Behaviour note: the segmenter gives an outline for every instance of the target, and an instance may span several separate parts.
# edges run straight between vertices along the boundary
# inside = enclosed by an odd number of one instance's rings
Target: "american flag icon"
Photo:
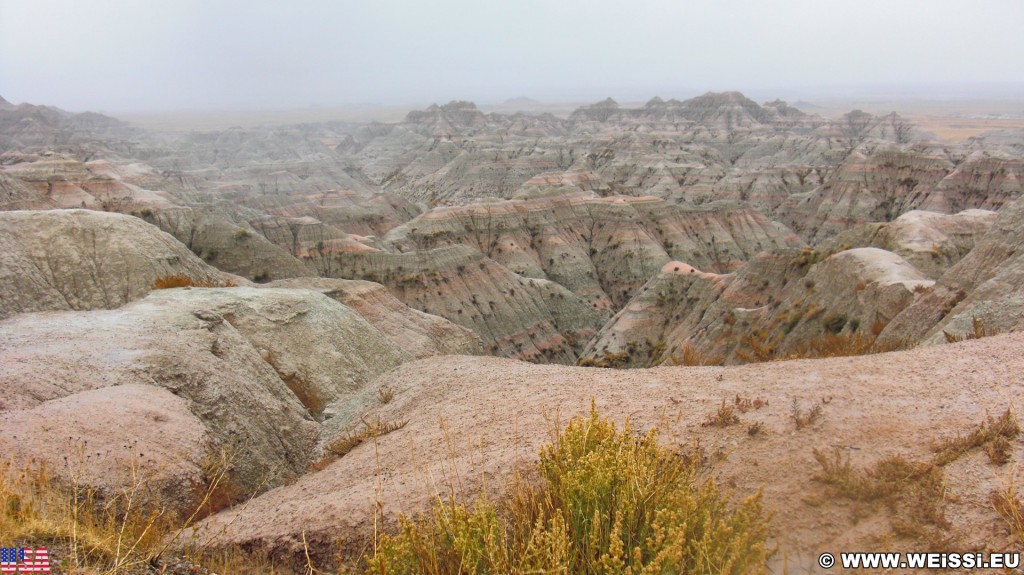
[[[0,548],[0,573],[4,574],[45,573],[51,573],[48,551],[45,547],[36,547],[32,548]]]

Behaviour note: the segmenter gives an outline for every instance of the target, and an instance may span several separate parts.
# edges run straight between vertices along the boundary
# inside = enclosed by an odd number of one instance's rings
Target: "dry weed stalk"
[[[223,465],[206,485],[198,502],[187,516],[169,510],[158,493],[151,493],[153,479],[162,475],[166,467],[146,471],[133,450],[128,479],[123,488],[113,493],[102,493],[87,485],[84,468],[91,455],[85,455],[84,444],[77,448],[79,459],[72,457],[66,460],[65,479],[57,479],[43,464],[35,462],[28,466],[7,461],[0,466],[0,532],[14,540],[30,540],[49,547],[67,550],[65,568],[72,573],[93,573],[112,575],[138,572],[145,565],[159,566],[173,547],[173,556],[194,564],[210,564],[208,545],[218,533],[214,533],[203,543],[181,541],[183,536],[229,474],[229,457],[223,456]],[[252,557],[238,550],[224,550],[223,572],[244,572],[257,563]],[[269,475],[253,493],[253,498],[269,480]],[[265,564],[258,564],[261,572],[269,572]]]

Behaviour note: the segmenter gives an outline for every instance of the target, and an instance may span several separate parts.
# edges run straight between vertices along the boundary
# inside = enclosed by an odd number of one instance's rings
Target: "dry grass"
[[[362,428],[344,433],[325,444],[323,457],[309,465],[309,472],[318,471],[324,469],[331,463],[347,454],[366,441],[398,430],[408,425],[409,419],[389,421],[378,419],[371,422],[365,419],[361,419]]]
[[[903,345],[895,344],[879,345],[874,336],[856,333],[826,333],[821,336],[802,343],[794,348],[792,352],[785,357],[785,359],[812,359],[834,357],[856,356],[883,353],[902,349]]]
[[[813,478],[827,485],[832,496],[839,497],[865,504],[882,504],[889,510],[892,527],[896,535],[924,542],[930,548],[939,548],[950,543],[950,524],[945,515],[945,487],[942,468],[934,464],[908,460],[901,456],[891,456],[876,462],[873,467],[865,469],[855,469],[837,448],[831,456],[815,448],[813,453],[822,470]]]
[[[752,410],[758,410],[769,405],[768,401],[766,399],[758,398],[750,399],[752,398],[736,395],[734,399],[733,403],[737,411],[741,413],[746,413]]]
[[[954,461],[972,449],[984,447],[992,462],[998,464],[1006,463],[1009,459],[1010,449],[1009,441],[1018,437],[1022,432],[1014,411],[1008,407],[998,418],[988,417],[969,433],[946,439],[933,446],[934,455],[934,464],[942,466]]]
[[[372,553],[366,559],[368,572],[384,575],[417,574],[430,575],[476,573],[702,573],[735,574],[765,571],[767,526],[759,494],[731,505],[709,481],[700,481],[694,460],[659,445],[656,430],[640,436],[627,423],[621,431],[592,410],[590,416],[574,419],[542,449],[535,480],[518,479],[512,484],[506,505],[498,506],[483,499],[472,503],[438,500],[427,513],[417,518],[401,517],[398,533],[378,537]]]
[[[183,287],[198,287],[207,288],[230,287],[236,287],[236,283],[228,281],[219,282],[208,280],[197,280],[186,274],[177,274],[160,277],[156,279],[151,289],[155,290],[176,288]]]
[[[740,420],[733,405],[728,403],[723,399],[718,410],[709,416],[702,425],[706,427],[726,427],[737,424],[741,421]]]
[[[970,340],[975,340],[1000,334],[999,330],[991,329],[986,328],[981,320],[975,316],[972,316],[972,326],[971,330],[961,335],[953,334],[944,330],[943,334],[947,343],[955,343]]]
[[[700,351],[690,342],[686,342],[681,346],[679,354],[674,353],[670,355],[670,364],[676,366],[718,366],[724,364],[724,357]]]
[[[1002,488],[992,494],[992,504],[1001,517],[1006,521],[1012,535],[1019,544],[1024,544],[1024,505],[1017,493],[1017,488],[1012,472]]]
[[[790,418],[794,423],[797,430],[799,430],[812,425],[821,419],[824,413],[822,404],[816,403],[810,408],[804,409],[796,399],[794,399],[791,408]]]
[[[628,367],[631,360],[630,354],[626,352],[613,352],[605,351],[602,356],[598,359],[587,358],[579,360],[577,365],[581,367],[592,367],[616,369],[622,369]]]
[[[778,358],[777,351],[778,346],[784,336],[783,332],[772,334],[764,328],[754,330],[740,338],[739,346],[735,353],[736,357],[746,363],[757,363],[771,361]]]
[[[396,393],[394,389],[388,386],[383,386],[378,389],[377,394],[378,401],[382,404],[386,404],[390,403],[393,399]]]
[[[150,477],[144,475],[133,465],[131,482],[114,493],[103,493],[79,483],[76,471],[69,466],[67,479],[60,479],[42,464],[7,461],[0,465],[0,530],[7,545],[28,544],[50,548],[54,571],[72,574],[127,575],[161,573],[171,564],[185,566],[190,572],[251,573],[276,573],[271,563],[237,549],[210,551],[207,542],[183,540],[186,530],[206,513],[230,480],[228,471],[231,465],[226,456],[210,459],[220,461],[221,465],[208,471],[207,485],[198,491],[192,513],[173,512],[161,503],[160,495],[149,492]]]

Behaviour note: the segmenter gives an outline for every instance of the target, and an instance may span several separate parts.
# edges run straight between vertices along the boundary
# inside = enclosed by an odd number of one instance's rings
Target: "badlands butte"
[[[306,552],[322,567],[359,557],[377,527],[393,528],[399,513],[415,515],[439,495],[484,493],[498,500],[513,474],[532,465],[553,424],[591,409],[643,430],[662,424],[666,442],[685,447],[698,440],[709,459],[706,473],[737,500],[761,490],[771,517],[772,569],[812,570],[819,552],[857,550],[1005,550],[1022,546],[1000,502],[1022,494],[1014,471],[1024,449],[1017,432],[1006,435],[996,458],[980,443],[946,462],[934,449],[1019,406],[1024,382],[1024,242],[1024,128],[987,132],[958,141],[942,140],[899,115],[853,111],[829,119],[778,100],[762,104],[732,91],[626,107],[608,99],[559,117],[549,113],[484,113],[469,101],[430,106],[394,123],[329,122],[185,132],[148,131],[104,115],[0,102],[0,449],[110,495],[143,473],[152,496],[186,517],[211,479],[210,454],[230,452],[230,491],[208,506],[192,532],[212,546],[265,551],[287,564],[302,565]],[[814,451],[847,457],[856,470],[899,456],[937,471],[943,485],[931,515],[907,517],[906,505],[860,500],[835,494]],[[374,421],[405,425],[337,453],[336,445]],[[722,406],[736,405],[737,424],[710,425]]]

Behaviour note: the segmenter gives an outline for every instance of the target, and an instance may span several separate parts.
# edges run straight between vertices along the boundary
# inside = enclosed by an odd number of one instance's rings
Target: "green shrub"
[[[439,501],[425,514],[417,519],[401,516],[398,533],[379,537],[373,555],[366,558],[368,572],[383,574],[559,573],[606,574],[647,573],[729,573],[763,572],[769,552],[766,544],[767,526],[759,493],[732,506],[712,483],[699,478],[697,459],[659,445],[656,430],[640,436],[627,423],[621,431],[592,408],[590,416],[573,419],[551,444],[542,448],[535,481],[519,480],[512,485],[507,504],[500,508],[483,499],[471,505],[456,501]]]

